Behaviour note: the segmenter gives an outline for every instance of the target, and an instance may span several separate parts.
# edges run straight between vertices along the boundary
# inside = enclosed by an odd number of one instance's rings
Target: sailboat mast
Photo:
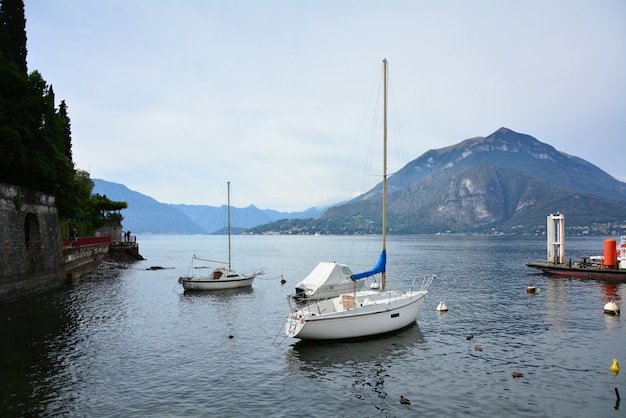
[[[228,261],[229,271],[231,268],[231,231],[230,210],[230,182],[227,182],[228,197],[227,199],[228,203],[227,214],[227,223],[228,243]]]
[[[386,244],[387,222],[386,218],[387,204],[387,62],[386,58],[382,60],[384,65],[383,78],[383,153],[383,175],[382,192],[383,196],[382,217],[382,251],[386,253]],[[384,270],[381,274],[381,290],[385,291],[386,279],[386,274]]]

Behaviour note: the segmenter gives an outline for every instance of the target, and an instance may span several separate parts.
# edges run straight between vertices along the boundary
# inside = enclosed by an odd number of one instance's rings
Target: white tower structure
[[[562,264],[564,261],[564,215],[558,212],[557,213],[548,215],[547,218],[547,261],[550,263],[557,263]]]

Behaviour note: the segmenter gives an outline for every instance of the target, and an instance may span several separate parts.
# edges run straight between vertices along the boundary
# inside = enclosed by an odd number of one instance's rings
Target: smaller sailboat
[[[231,237],[230,214],[230,182],[228,182],[228,261],[218,261],[205,259],[193,256],[193,260],[198,260],[227,265],[227,267],[218,267],[214,269],[206,276],[194,276],[192,275],[180,277],[179,280],[185,290],[193,291],[196,290],[215,290],[241,288],[251,286],[256,276],[263,273],[260,271],[248,275],[240,274],[231,268]]]
[[[386,263],[387,257],[386,246],[387,178],[387,126],[386,122],[387,110],[387,62],[385,58],[384,63],[384,87],[383,164],[382,189],[382,250],[377,264],[370,270],[356,274],[349,274],[350,279],[355,282],[377,274],[381,274],[381,284],[368,290],[348,291],[327,299],[306,300],[293,306],[291,297],[288,298],[290,311],[285,320],[284,328],[287,336],[307,340],[327,340],[366,337],[395,331],[406,327],[415,322],[434,276],[425,276],[419,289],[413,289],[417,276],[408,291],[390,291],[386,289]],[[346,265],[344,273],[348,274],[350,270]]]

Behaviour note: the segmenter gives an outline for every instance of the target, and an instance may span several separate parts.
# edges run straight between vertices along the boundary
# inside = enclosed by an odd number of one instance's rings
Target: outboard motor
[[[305,284],[303,282],[299,282],[296,286],[296,295],[294,296],[301,298],[305,297],[304,291],[305,293],[306,288]]]

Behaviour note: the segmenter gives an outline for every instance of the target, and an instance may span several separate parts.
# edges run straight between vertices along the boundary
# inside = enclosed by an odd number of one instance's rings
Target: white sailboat
[[[227,267],[218,267],[214,269],[206,276],[194,276],[192,275],[180,277],[179,280],[185,290],[215,290],[239,288],[252,286],[255,277],[262,273],[260,272],[246,275],[237,273],[231,266],[231,237],[230,214],[230,182],[228,182],[228,205],[227,209],[228,213],[228,261],[218,261],[205,259],[193,256],[193,260],[198,260],[227,265]]]
[[[345,293],[335,297],[292,306],[292,298],[288,297],[290,311],[285,320],[285,332],[288,337],[313,340],[347,339],[382,334],[403,328],[415,322],[420,309],[434,276],[424,277],[418,290],[413,290],[416,277],[408,291],[390,291],[386,289],[386,256],[387,154],[387,60],[383,59],[384,77],[383,87],[384,113],[383,136],[383,169],[382,192],[383,203],[382,218],[382,251],[375,267],[365,272],[352,275],[352,280],[356,281],[381,273],[381,284],[379,288]]]

